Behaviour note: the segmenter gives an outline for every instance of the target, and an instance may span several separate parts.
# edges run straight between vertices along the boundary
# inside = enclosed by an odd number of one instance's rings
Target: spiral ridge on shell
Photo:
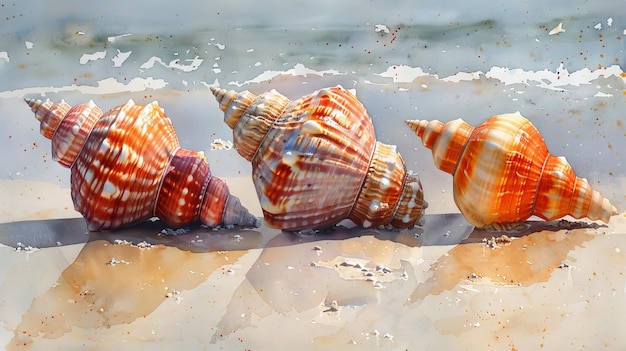
[[[308,95],[292,100],[273,90],[256,95],[247,91],[239,92],[212,87],[211,90],[224,114],[224,121],[233,131],[233,144],[238,153],[252,163],[252,175],[266,223],[270,226],[287,230],[317,229],[334,225],[344,219],[351,219],[355,224],[365,227],[390,226],[400,228],[412,227],[420,220],[426,207],[419,178],[409,173],[397,148],[377,141],[371,119],[365,108],[355,96],[340,86],[318,90]]]
[[[131,100],[104,113],[93,101],[71,107],[64,101],[54,103],[49,100],[25,99],[39,122],[41,134],[52,141],[52,158],[71,170],[71,194],[75,209],[83,215],[87,222],[89,230],[109,230],[131,225],[157,217],[170,226],[177,228],[198,221],[210,226],[226,225],[259,226],[258,219],[249,213],[241,204],[238,198],[230,194],[228,187],[222,179],[212,176],[207,160],[203,153],[185,149],[181,147],[171,122],[157,102],[139,106]]]
[[[478,227],[504,227],[525,221],[533,215],[548,221],[568,216],[578,219],[586,218],[608,222],[611,216],[617,214],[617,209],[597,191],[593,190],[587,180],[577,176],[565,158],[551,155],[542,137],[534,125],[518,112],[494,116],[474,127],[459,119],[444,123],[437,120],[410,120],[405,122],[432,152],[434,163],[440,170],[453,175],[454,201],[469,222]]]

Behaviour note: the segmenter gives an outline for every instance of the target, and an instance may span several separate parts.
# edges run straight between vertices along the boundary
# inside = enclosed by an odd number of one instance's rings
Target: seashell
[[[225,121],[233,131],[233,142],[238,153],[252,163],[252,175],[265,220],[269,226],[292,231],[323,228],[334,225],[346,218],[363,227],[390,226],[400,228],[413,227],[422,216],[425,206],[420,179],[407,171],[404,162],[396,147],[376,141],[372,122],[364,107],[353,94],[338,86],[320,90],[292,101],[273,89],[258,96],[247,91],[240,93],[217,88],[211,88],[224,114]]]
[[[41,134],[52,141],[52,157],[62,165],[71,169],[71,194],[75,209],[85,217],[89,230],[109,230],[138,223],[156,216],[170,226],[177,228],[199,220],[207,226],[225,225],[258,226],[258,219],[250,214],[240,203],[238,198],[230,194],[226,182],[216,177],[212,177],[208,163],[203,153],[181,148],[171,122],[156,101],[146,105],[137,105],[131,100],[104,113],[93,101],[72,107],[63,101],[56,103],[47,100],[25,99],[40,122]]]
[[[551,155],[542,137],[533,124],[518,113],[497,115],[474,127],[459,119],[448,122],[418,120],[406,121],[409,126],[422,140],[424,145],[431,149],[436,166],[443,171],[453,175],[453,189],[455,203],[468,221],[477,227],[513,228],[533,215],[549,221],[568,215],[578,219],[586,217],[593,220],[609,221],[610,216],[617,214],[616,208],[589,185],[586,179],[577,177],[565,158]]]

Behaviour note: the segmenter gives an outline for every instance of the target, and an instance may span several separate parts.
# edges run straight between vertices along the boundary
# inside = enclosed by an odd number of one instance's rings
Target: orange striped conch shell
[[[224,113],[224,120],[233,131],[234,146],[238,153],[252,163],[252,175],[265,220],[269,226],[293,231],[331,227],[344,219],[349,219],[359,226],[368,227],[389,226],[399,228],[413,227],[422,216],[425,207],[421,185],[417,177],[407,172],[404,161],[395,146],[377,142],[372,122],[365,108],[352,93],[339,86],[320,90],[292,101],[274,90],[258,95],[245,91],[241,93],[217,88],[211,89]]]
[[[565,158],[551,155],[543,139],[533,124],[518,113],[496,115],[474,128],[460,119],[448,122],[417,120],[407,121],[408,126],[422,139],[424,145],[431,149],[436,166],[443,171],[453,175],[453,192],[455,203],[469,222],[477,227],[513,228],[533,215],[549,221],[569,215],[577,219],[586,217],[593,220],[609,221],[609,217],[617,213],[616,208],[589,185],[586,179],[577,177]]]
[[[40,132],[52,142],[52,157],[62,165],[71,169],[71,194],[75,209],[85,217],[89,230],[105,230],[114,229],[142,222],[156,216],[168,225],[177,228],[199,220],[207,226],[227,225],[250,226],[258,225],[258,219],[250,214],[241,204],[237,197],[230,195],[227,184],[223,180],[212,176],[206,159],[203,153],[181,148],[171,122],[156,101],[146,105],[137,105],[131,100],[104,113],[92,101],[72,107],[63,101],[57,103],[32,99],[25,99],[41,124]]]

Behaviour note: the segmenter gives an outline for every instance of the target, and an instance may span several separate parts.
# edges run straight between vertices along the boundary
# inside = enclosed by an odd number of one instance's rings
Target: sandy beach
[[[9,350],[135,349],[234,350],[296,349],[303,350],[573,350],[624,349],[626,342],[626,179],[624,109],[626,90],[624,43],[626,19],[621,1],[562,3],[534,1],[495,7],[491,2],[371,3],[277,3],[284,15],[263,3],[179,3],[156,7],[144,0],[122,5],[77,3],[57,9],[38,1],[3,5],[0,29],[0,117],[3,123],[0,135],[0,344]],[[397,146],[408,168],[421,179],[428,206],[423,226],[400,230],[361,229],[346,220],[330,231],[303,236],[262,226],[254,229],[218,229],[191,225],[176,233],[157,220],[110,232],[90,232],[70,197],[70,170],[58,164],[23,98],[62,99],[73,105],[92,100],[105,111],[132,99],[141,105],[157,100],[172,121],[182,147],[204,152],[214,176],[225,179],[231,190],[254,215],[262,217],[248,162],[229,146],[234,137],[208,87],[216,86],[258,94],[275,88],[291,99],[337,84],[354,91],[371,116],[378,141]],[[606,223],[570,219],[545,223],[532,218],[524,232],[477,231],[460,213],[453,201],[452,177],[435,168],[432,154],[404,124],[406,119],[462,119],[475,126],[492,115],[519,111],[538,128],[552,154],[565,157],[576,172],[616,206],[619,213]]]

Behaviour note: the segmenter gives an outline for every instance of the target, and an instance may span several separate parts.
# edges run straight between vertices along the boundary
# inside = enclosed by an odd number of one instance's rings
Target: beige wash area
[[[264,4],[179,4],[156,8],[145,2],[124,3],[124,12],[112,4],[76,4],[62,11],[43,2],[0,4],[0,116],[4,126],[0,132],[0,287],[0,344],[9,350],[126,349],[247,350],[297,348],[303,350],[483,350],[624,349],[626,341],[622,326],[626,324],[626,184],[624,106],[626,99],[625,46],[626,18],[622,2],[548,3],[536,1],[501,8],[485,2],[374,4],[346,3],[278,3],[288,15],[278,16]],[[39,134],[39,124],[22,98],[64,99],[71,105],[93,100],[106,111],[131,99],[144,105],[156,99],[173,122],[182,147],[205,152],[213,174],[225,180],[232,191],[255,216],[262,216],[248,164],[232,147],[232,133],[208,87],[215,86],[258,94],[275,88],[291,99],[337,84],[354,91],[371,116],[378,141],[397,146],[407,165],[421,180],[428,206],[423,226],[403,230],[359,229],[346,220],[331,232],[299,235],[270,228],[213,230],[195,225],[177,235],[163,235],[164,225],[155,221],[112,232],[90,232],[71,201],[68,170],[51,159],[50,141]],[[403,122],[407,119],[465,120],[474,126],[493,115],[520,111],[542,134],[552,155],[565,156],[576,172],[613,203],[619,212],[607,223],[571,219],[546,223],[533,218],[525,231],[512,233],[476,229],[463,218],[453,201],[452,176],[435,168],[431,153]]]

